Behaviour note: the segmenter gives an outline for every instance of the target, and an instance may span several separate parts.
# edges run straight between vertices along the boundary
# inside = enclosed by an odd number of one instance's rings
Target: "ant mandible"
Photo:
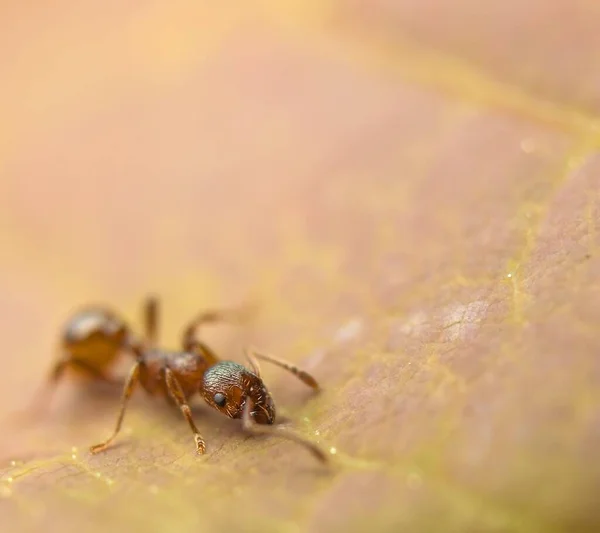
[[[268,361],[289,371],[314,390],[319,391],[319,385],[311,375],[286,361],[250,350],[244,351],[252,371],[235,362],[220,360],[212,350],[198,339],[197,334],[200,327],[209,323],[232,321],[236,316],[236,311],[207,311],[199,314],[184,330],[182,342],[182,351],[169,351],[158,348],[156,342],[158,303],[156,299],[149,299],[146,305],[146,338],[144,343],[137,341],[130,335],[125,335],[125,343],[122,347],[133,353],[136,359],[123,390],[120,408],[115,428],[111,436],[103,442],[90,447],[91,453],[96,454],[106,449],[119,433],[130,397],[138,384],[149,394],[172,399],[182,412],[193,433],[197,452],[204,455],[206,444],[194,422],[188,400],[198,392],[210,406],[232,419],[242,419],[242,426],[245,431],[255,434],[271,434],[297,442],[305,447],[320,461],[327,462],[327,455],[315,444],[274,424],[276,415],[275,403],[261,378],[260,368],[257,359]]]

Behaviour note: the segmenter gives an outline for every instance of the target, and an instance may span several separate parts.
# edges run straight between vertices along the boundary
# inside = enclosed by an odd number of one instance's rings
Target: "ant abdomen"
[[[62,342],[64,353],[64,357],[74,363],[81,362],[89,370],[94,369],[98,371],[104,371],[115,360],[124,346],[128,333],[128,327],[122,320],[109,310],[98,307],[91,307],[82,310],[75,314],[68,322],[64,330]]]

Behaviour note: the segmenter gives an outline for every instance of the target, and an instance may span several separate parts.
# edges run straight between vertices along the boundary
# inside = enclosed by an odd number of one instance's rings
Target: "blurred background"
[[[600,144],[599,4],[589,1],[531,1],[291,0],[216,3],[203,1],[5,2],[0,7],[0,304],[2,344],[0,379],[0,509],[4,531],[81,530],[212,531],[593,531],[598,525],[600,416],[599,383],[598,148]],[[195,416],[208,445],[208,456],[197,458],[188,428],[179,413],[139,392],[131,404],[120,446],[91,458],[86,447],[107,435],[115,421],[119,392],[71,378],[62,383],[49,411],[28,422],[8,420],[28,404],[55,360],[61,329],[72,311],[86,303],[108,304],[141,332],[141,302],[150,292],[162,298],[161,342],[177,349],[182,325],[200,309],[257,303],[259,314],[244,326],[206,332],[224,358],[242,361],[242,347],[250,343],[302,365],[319,379],[325,390],[316,398],[285,373],[265,366],[264,376],[291,427],[323,446],[336,462],[333,471],[323,471],[306,452],[278,439],[251,438],[198,403]]]

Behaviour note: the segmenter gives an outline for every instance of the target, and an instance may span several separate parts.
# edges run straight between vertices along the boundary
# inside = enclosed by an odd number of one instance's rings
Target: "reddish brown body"
[[[220,361],[216,354],[197,338],[197,332],[200,326],[211,322],[236,320],[240,318],[240,311],[213,311],[201,313],[184,331],[181,351],[168,351],[157,348],[156,343],[157,313],[158,303],[152,298],[146,305],[146,337],[144,342],[135,339],[126,327],[117,334],[105,329],[105,338],[100,334],[96,340],[100,345],[112,347],[117,345],[132,352],[137,360],[124,387],[121,407],[114,432],[105,442],[91,447],[92,453],[97,453],[107,448],[120,430],[128,401],[138,383],[148,394],[164,396],[171,399],[177,404],[193,432],[198,453],[205,453],[205,442],[194,423],[188,401],[196,394],[200,394],[209,405],[230,418],[242,419],[244,429],[253,433],[273,433],[304,445],[321,461],[326,461],[326,455],[316,445],[280,428],[266,428],[275,422],[276,411],[273,400],[261,378],[257,358],[268,361],[288,370],[316,391],[320,388],[313,377],[289,363],[273,357],[250,351],[245,352],[252,370],[232,361]],[[106,350],[106,362],[112,355],[112,350]],[[80,356],[91,353],[82,348]],[[103,331],[99,326],[96,331]]]

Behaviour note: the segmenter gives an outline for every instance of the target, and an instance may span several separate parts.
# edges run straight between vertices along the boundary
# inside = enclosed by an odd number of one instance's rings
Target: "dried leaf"
[[[388,2],[267,1],[229,5],[178,1],[132,6],[117,2],[2,7],[0,170],[1,274],[4,367],[1,375],[0,510],[5,530],[15,531],[271,531],[590,531],[598,529],[600,394],[598,254],[599,129],[596,72],[599,13],[589,2]],[[287,425],[321,445],[333,458],[333,469],[324,469],[293,442],[243,435],[239,425],[196,403],[194,415],[207,443],[207,456],[197,457],[186,421],[170,406],[137,392],[116,446],[95,457],[86,448],[108,435],[115,421],[119,391],[73,380],[63,383],[52,404],[29,420],[13,420],[46,376],[62,324],[72,308],[86,302],[106,302],[140,327],[140,303],[148,291],[162,295],[161,340],[174,349],[185,322],[201,309],[257,301],[261,314],[246,327],[208,330],[205,337],[225,358],[243,361],[242,347],[250,344],[300,364],[316,376],[324,389],[318,396],[278,368],[262,368]]]

